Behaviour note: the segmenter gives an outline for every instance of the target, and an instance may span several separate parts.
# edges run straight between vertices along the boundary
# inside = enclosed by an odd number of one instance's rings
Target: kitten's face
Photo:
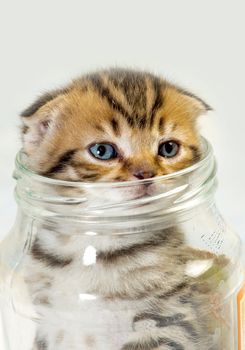
[[[45,95],[22,114],[24,123],[23,132],[23,142],[25,151],[28,155],[30,168],[43,175],[59,179],[75,181],[123,181],[152,178],[159,175],[168,174],[187,167],[197,160],[200,155],[200,140],[196,128],[196,117],[207,110],[205,103],[191,94],[182,91],[178,88],[149,74],[123,71],[118,70],[100,73],[82,78],[76,81],[64,90]]]

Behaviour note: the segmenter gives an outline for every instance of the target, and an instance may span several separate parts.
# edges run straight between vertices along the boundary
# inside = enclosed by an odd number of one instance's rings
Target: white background
[[[245,27],[244,15],[245,11],[244,0],[206,0],[167,0],[120,0],[87,1],[37,0],[0,0],[0,157],[0,238],[8,231],[14,220],[16,210],[13,195],[14,182],[11,178],[15,154],[20,146],[18,113],[32,101],[37,94],[51,88],[58,86],[76,75],[94,68],[118,65],[148,69],[161,74],[190,89],[205,99],[215,110],[215,114],[203,119],[203,132],[213,143],[219,166],[219,187],[217,198],[220,209],[232,226],[245,238],[245,166],[244,153],[245,119],[244,111],[245,61],[244,39]]]

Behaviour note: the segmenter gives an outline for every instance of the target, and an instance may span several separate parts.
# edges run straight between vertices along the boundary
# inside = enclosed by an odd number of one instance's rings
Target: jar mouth
[[[25,164],[25,155],[23,151],[19,152],[16,158],[16,167],[14,176],[17,181],[17,185],[15,190],[16,200],[27,215],[42,220],[66,222],[83,224],[92,229],[99,226],[103,229],[109,227],[115,230],[119,225],[122,232],[122,220],[124,231],[130,232],[141,226],[143,231],[148,224],[161,225],[172,225],[174,221],[179,220],[199,204],[213,200],[213,193],[216,186],[216,165],[211,146],[207,140],[202,138],[202,158],[191,166],[170,174],[148,179],[120,182],[75,182],[53,179],[39,175],[31,171]]]
[[[55,179],[43,176],[36,173],[31,170],[26,166],[25,161],[26,156],[22,148],[17,154],[15,161],[15,165],[16,169],[14,173],[14,178],[18,180],[18,174],[22,174],[23,176],[28,177],[37,182],[50,185],[71,187],[84,189],[89,188],[103,188],[103,189],[115,187],[115,188],[136,186],[141,185],[153,184],[159,182],[163,183],[166,181],[178,179],[187,175],[195,172],[196,170],[201,169],[212,160],[213,156],[213,150],[211,144],[203,137],[201,138],[202,144],[202,158],[190,166],[169,174],[159,176],[149,179],[132,180],[124,181],[106,181],[94,182],[74,181],[70,181]]]

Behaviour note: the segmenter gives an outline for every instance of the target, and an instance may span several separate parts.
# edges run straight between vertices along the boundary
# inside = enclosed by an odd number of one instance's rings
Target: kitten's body
[[[209,291],[203,289],[187,275],[186,268],[189,261],[201,258],[216,258],[203,252],[196,253],[186,246],[184,235],[175,227],[154,233],[134,234],[127,236],[102,236],[88,237],[71,233],[67,235],[42,228],[32,240],[30,251],[25,262],[26,270],[26,279],[36,312],[41,316],[42,321],[38,326],[34,349],[41,350],[154,350],[197,350],[220,349],[212,344],[212,331],[208,331],[207,306]],[[149,74],[118,70],[100,73],[79,79],[65,89],[44,96],[23,113],[24,127],[23,141],[31,168],[40,174],[64,180],[83,181],[122,181],[148,177],[170,173],[188,166],[200,157],[200,141],[195,125],[195,118],[207,110],[207,105],[197,97]],[[116,145],[119,155],[117,159],[106,162],[96,160],[86,153],[87,146],[94,142],[109,142]],[[154,153],[160,140],[177,140],[181,149],[175,159],[163,159]],[[126,194],[130,199],[138,196],[136,192]],[[87,250],[94,259],[86,262]]]
[[[186,274],[187,264],[194,259],[193,254],[183,243],[182,235],[172,230],[165,230],[153,236],[149,233],[137,235],[133,237],[114,238],[118,247],[108,251],[112,237],[85,238],[81,236],[66,238],[66,243],[55,234],[46,230],[40,230],[38,240],[36,239],[26,263],[28,267],[26,279],[36,311],[41,320],[37,334],[36,345],[37,349],[63,350],[68,349],[80,350],[153,349],[211,349],[212,335],[207,333],[207,290],[202,292],[201,287],[196,291],[197,284]],[[198,259],[213,259],[211,254],[203,253],[198,255]],[[85,264],[84,258],[88,249],[90,249],[90,260]],[[91,246],[97,254],[96,264],[92,258]],[[60,262],[51,257],[56,255],[60,257]]]

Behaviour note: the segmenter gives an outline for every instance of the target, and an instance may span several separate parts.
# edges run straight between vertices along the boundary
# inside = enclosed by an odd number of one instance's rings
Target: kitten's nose
[[[153,171],[149,170],[137,170],[139,171],[135,171],[133,174],[136,178],[142,180],[142,179],[146,179],[154,177],[157,174]]]

